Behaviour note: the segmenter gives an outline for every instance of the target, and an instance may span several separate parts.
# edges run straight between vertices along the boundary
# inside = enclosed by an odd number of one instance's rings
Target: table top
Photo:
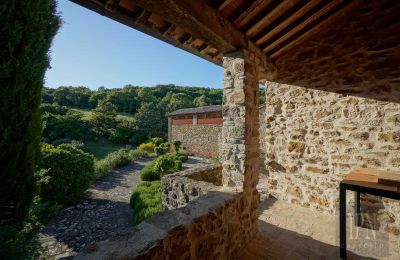
[[[353,169],[352,170],[342,181],[342,183],[355,185],[382,190],[396,192],[400,193],[400,186],[395,186],[378,183],[378,178],[380,173],[387,173],[389,172],[375,169],[361,168],[358,167]]]

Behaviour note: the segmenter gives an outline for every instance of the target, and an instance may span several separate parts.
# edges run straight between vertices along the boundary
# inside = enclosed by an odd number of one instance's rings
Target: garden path
[[[79,203],[75,205],[64,209],[53,219],[48,224],[39,235],[39,244],[40,248],[37,259],[57,259],[68,258],[74,255],[85,246],[94,242],[106,239],[113,234],[126,229],[132,226],[132,212],[129,203],[132,190],[137,186],[140,181],[139,171],[154,158],[146,158],[138,161],[132,164],[113,171],[108,175],[93,183],[90,188],[86,191],[84,199]],[[207,162],[196,158],[189,158],[189,160],[183,164],[183,169],[198,166]]]

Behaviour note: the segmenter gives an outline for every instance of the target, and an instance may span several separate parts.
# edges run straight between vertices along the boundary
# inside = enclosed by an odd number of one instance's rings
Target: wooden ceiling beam
[[[309,2],[298,10],[298,11],[294,13],[281,23],[258,40],[257,40],[255,45],[260,46],[269,41],[271,38],[294,22],[299,19],[313,8],[325,0],[314,0]]]
[[[271,59],[275,59],[291,48],[295,47],[296,45],[300,44],[308,39],[312,36],[317,34],[333,24],[337,19],[339,19],[344,16],[353,9],[361,5],[362,1],[360,0],[353,0],[345,6],[327,18],[320,22],[320,23],[309,30],[308,30],[297,38],[290,42],[280,49],[273,53],[271,53]]]
[[[262,50],[268,53],[269,52],[282,43],[298,32],[300,31],[308,25],[310,24],[338,5],[345,0],[334,0],[330,2],[329,2],[322,8],[312,15],[310,17],[299,24],[287,33],[272,43],[270,44],[265,48]]]
[[[246,36],[250,39],[251,39],[269,24],[282,15],[289,9],[298,3],[301,0],[286,0],[284,1],[283,1],[267,15],[264,17],[246,32]]]
[[[250,7],[241,14],[233,23],[233,24],[236,28],[240,29],[253,19],[254,15],[255,16],[262,10],[272,2],[272,0],[256,0],[256,1],[252,3]]]

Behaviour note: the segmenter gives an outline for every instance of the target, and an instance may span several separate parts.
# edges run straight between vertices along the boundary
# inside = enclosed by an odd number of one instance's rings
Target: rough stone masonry
[[[293,203],[332,213],[336,212],[338,205],[338,182],[355,166],[392,170],[399,170],[400,164],[400,104],[380,101],[359,97],[350,96],[302,87],[269,83],[266,88],[267,103],[265,116],[266,126],[265,133],[266,158],[265,163],[269,173],[269,185],[270,193],[277,198],[287,200]],[[371,199],[363,201],[376,208],[382,227],[395,234],[400,232],[399,225],[400,208],[398,202],[386,200]],[[400,91],[393,88],[390,94],[400,96]]]

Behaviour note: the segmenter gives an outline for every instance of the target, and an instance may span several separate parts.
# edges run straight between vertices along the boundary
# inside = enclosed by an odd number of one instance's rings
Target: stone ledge
[[[210,192],[197,200],[189,202],[186,207],[181,208],[169,211],[165,211],[144,221],[137,226],[126,231],[115,235],[109,239],[90,245],[80,252],[74,259],[129,259],[149,257],[150,253],[154,254],[161,250],[164,252],[167,243],[176,243],[180,241],[169,241],[166,237],[174,235],[182,230],[187,230],[193,223],[202,222],[206,222],[214,220],[216,216],[221,214],[226,206],[234,203],[239,196],[235,193],[228,191],[222,192]],[[182,239],[190,240],[189,236],[182,236]]]

